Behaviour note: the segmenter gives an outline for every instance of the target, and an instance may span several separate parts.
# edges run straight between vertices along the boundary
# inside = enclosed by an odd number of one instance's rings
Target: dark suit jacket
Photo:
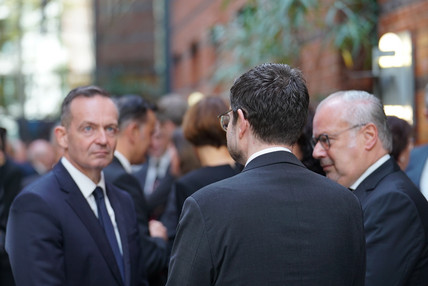
[[[339,286],[364,284],[365,258],[363,220],[361,207],[356,197],[347,189],[328,179],[309,170],[290,152],[279,151],[260,156],[251,161],[240,174],[204,187],[185,200],[171,259],[167,286],[176,285],[198,286],[211,285],[253,285],[288,286],[319,285]]]
[[[8,218],[10,206],[11,206],[12,202],[21,189],[21,185],[23,177],[21,170],[14,162],[9,159],[6,159],[5,164],[0,167],[0,253],[3,251],[6,226]]]
[[[6,226],[9,214],[9,212],[12,202],[21,189],[21,182],[23,178],[22,172],[18,165],[11,160],[7,158],[4,165],[0,166],[0,285],[14,285],[12,272],[7,254],[4,248]]]
[[[174,185],[174,189],[176,193],[177,207],[178,214],[177,221],[181,213],[182,208],[185,200],[191,195],[203,187],[215,182],[225,179],[237,174],[242,170],[237,166],[233,167],[229,165],[221,165],[219,166],[209,166],[200,168],[190,172],[177,180]]]
[[[141,188],[136,178],[131,174],[127,173],[118,159],[115,156],[112,163],[105,168],[104,167],[104,172],[106,180],[112,183],[119,188],[129,193],[134,201],[135,208],[141,240],[140,242],[147,273],[150,276],[155,275],[167,268],[169,260],[169,254],[167,244],[165,241],[160,238],[152,238],[149,233],[148,226],[148,216],[147,205]]]
[[[179,219],[184,202],[189,196],[201,188],[210,184],[238,174],[242,169],[242,167],[237,165],[233,167],[229,165],[222,165],[218,166],[202,167],[186,174],[181,177],[172,184],[172,188],[165,211],[161,219],[161,220],[168,230],[168,236],[171,242],[174,240]]]
[[[406,169],[406,173],[407,175],[416,186],[420,189],[420,182],[423,170],[426,162],[428,158],[428,145],[424,145],[415,148],[411,151],[410,156],[409,164]]]
[[[359,185],[355,192],[362,205],[364,216],[364,225],[366,233],[367,265],[366,286],[376,286],[383,285],[387,286],[398,285],[414,286],[419,285],[428,285],[428,203],[419,191],[399,167],[393,159],[389,159]]]
[[[128,194],[117,189],[106,182],[106,191],[115,214],[122,244],[125,274],[125,284],[122,280],[112,251],[99,221],[70,175],[62,164],[58,163],[53,170],[23,190],[16,198],[12,205],[7,227],[6,242],[6,249],[10,257],[13,272],[18,286],[39,285],[92,285],[96,286],[139,285],[146,285],[140,270],[140,249],[138,243],[138,233],[132,200]]]
[[[164,177],[160,178],[158,185],[154,191],[149,195],[145,194],[145,197],[149,214],[148,216],[158,220],[162,215],[166,207],[168,199],[169,194],[173,183],[175,179],[171,173],[168,167]],[[141,188],[144,193],[144,188],[146,180],[148,169],[149,163],[145,162],[138,171],[134,172],[133,174],[139,182]]]

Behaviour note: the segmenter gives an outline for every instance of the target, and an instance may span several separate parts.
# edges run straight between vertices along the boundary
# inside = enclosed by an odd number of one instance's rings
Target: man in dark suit
[[[355,195],[359,198],[364,212],[364,221],[367,255],[366,286],[392,285],[401,286],[427,285],[428,281],[428,203],[416,187],[402,171],[389,154],[392,147],[392,139],[380,99],[364,91],[340,91],[329,96],[319,104],[313,122],[313,133],[316,144],[312,155],[319,160],[327,177],[353,190]]]
[[[428,144],[424,144],[426,145],[419,146],[415,148],[411,151],[410,156],[409,163],[406,169],[406,174],[418,188],[422,193],[428,201]],[[425,99],[425,103],[424,114],[426,119],[428,119],[428,83],[426,86]]]
[[[428,145],[423,145],[415,148],[411,151],[410,155],[409,164],[406,169],[406,174],[418,188],[422,193],[428,200],[428,163],[427,165],[428,159]]]
[[[59,143],[64,149],[64,156],[53,170],[34,183],[26,187],[16,198],[11,208],[6,235],[6,249],[9,255],[17,286],[38,285],[60,285],[93,286],[147,285],[142,271],[138,229],[132,199],[129,195],[105,181],[102,169],[111,162],[117,138],[118,120],[117,108],[107,92],[94,86],[76,88],[69,93],[62,103],[61,126],[56,127],[55,134]]]
[[[187,199],[184,204],[172,253],[167,285],[248,285],[364,285],[365,256],[362,211],[357,198],[345,188],[307,169],[291,152],[306,122],[309,100],[308,92],[302,74],[297,70],[281,64],[263,64],[252,69],[237,79],[230,90],[231,110],[221,115],[222,127],[227,130],[227,146],[233,158],[245,166],[242,173],[202,188]]]
[[[8,220],[10,205],[11,207],[12,202],[21,189],[21,182],[23,178],[23,175],[20,167],[9,158],[6,153],[6,134],[7,132],[5,128],[0,127],[0,285],[5,286],[13,286],[15,285],[11,268],[8,256],[5,250],[5,241],[6,225]]]
[[[165,210],[172,185],[174,181],[175,177],[171,169],[171,162],[174,156],[173,139],[174,132],[179,129],[182,123],[183,117],[188,107],[187,100],[183,97],[177,94],[168,94],[161,97],[157,102],[157,113],[156,111],[157,123],[153,135],[146,162],[140,166],[134,173],[144,193],[147,203],[149,209],[150,217],[157,219],[161,217]]]
[[[139,164],[144,162],[156,121],[155,113],[152,106],[141,97],[136,95],[127,95],[117,99],[116,103],[119,113],[119,129],[117,145],[112,163],[107,166],[104,170],[106,176],[106,180],[112,183],[119,188],[129,193],[133,199],[137,216],[138,226],[141,238],[140,244],[143,250],[143,256],[147,272],[150,285],[164,285],[165,281],[161,282],[164,278],[168,264],[169,256],[167,245],[167,237],[166,228],[158,221],[148,221],[148,211],[144,193],[137,180],[132,174],[131,164]]]

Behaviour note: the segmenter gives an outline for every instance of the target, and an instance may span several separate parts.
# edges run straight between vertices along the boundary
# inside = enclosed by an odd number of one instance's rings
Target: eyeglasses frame
[[[312,138],[312,147],[315,148],[319,141],[321,145],[327,152],[331,147],[330,138],[336,137],[344,133],[353,129],[367,125],[369,123],[364,123],[362,124],[357,124],[343,130],[330,135],[329,135],[325,133],[320,134],[318,137],[314,138]],[[322,138],[320,137],[325,137],[325,143],[322,142],[324,141],[319,140]]]
[[[220,125],[222,129],[226,132],[227,132],[227,128],[230,121],[230,117],[229,113],[233,111],[233,109],[229,109],[229,110],[217,116],[217,117],[220,121]],[[225,124],[224,123],[226,119],[227,117],[228,119],[229,120],[227,125]]]

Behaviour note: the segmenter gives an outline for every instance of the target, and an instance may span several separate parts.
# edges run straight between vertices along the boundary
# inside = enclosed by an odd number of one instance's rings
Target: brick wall
[[[210,30],[215,24],[227,22],[246,1],[242,0],[230,1],[226,9],[223,0],[176,0],[171,2],[172,6],[171,9],[172,13],[171,27],[173,67],[172,76],[173,84],[172,82],[173,90],[183,95],[188,95],[194,91],[198,91],[208,94],[214,94],[218,89],[210,83],[210,79],[213,73],[215,58],[215,49],[211,42],[210,35]]]
[[[215,23],[224,22],[234,16],[237,11],[246,1],[231,1],[226,10],[222,9],[223,0],[171,0],[172,6],[172,39],[173,67],[173,90],[182,94],[187,95],[196,90],[209,94],[219,91],[209,83],[215,60],[215,52],[209,38],[209,30]],[[387,32],[398,32],[406,30],[411,31],[414,52],[415,91],[408,91],[415,96],[415,118],[416,144],[428,142],[428,121],[424,116],[424,88],[428,81],[428,0],[379,0],[380,8],[380,19],[378,27],[378,34],[382,35]],[[312,37],[301,50],[301,55],[297,65],[303,72],[307,81],[313,105],[330,93],[338,90],[353,89],[359,89],[373,92],[373,78],[370,70],[364,70],[359,65],[353,70],[346,69],[340,54],[325,42],[322,34]]]
[[[223,0],[176,0],[171,2],[172,19],[171,23],[172,35],[173,70],[173,90],[186,96],[195,90],[210,94],[222,91],[209,83],[212,74],[215,60],[215,50],[210,40],[209,30],[215,23],[223,23],[235,15],[238,10],[248,1],[230,1],[226,10],[222,6]],[[309,91],[315,102],[332,92],[340,89],[357,88],[371,91],[371,79],[367,80],[367,76],[363,76],[347,71],[339,54],[323,41],[323,34],[313,37],[304,47],[301,52],[301,58],[296,66],[303,71],[308,84]],[[196,51],[193,47],[197,46]]]

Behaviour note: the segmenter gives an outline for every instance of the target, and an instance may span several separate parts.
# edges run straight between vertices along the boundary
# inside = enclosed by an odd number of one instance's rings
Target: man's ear
[[[237,110],[238,118],[237,126],[238,128],[238,132],[239,138],[241,138],[243,137],[245,133],[249,131],[249,123],[247,119],[246,119],[242,110],[240,109]]]
[[[375,145],[378,140],[378,131],[376,126],[372,123],[368,123],[368,124],[364,126],[362,132],[363,132],[365,149],[367,150],[371,150]]]
[[[139,124],[137,122],[133,121],[132,121],[126,126],[124,131],[132,144],[137,144],[139,140],[140,128]]]
[[[68,148],[68,144],[67,131],[65,127],[63,126],[57,126],[56,128],[55,126],[54,132],[56,139],[59,145],[64,149]]]

